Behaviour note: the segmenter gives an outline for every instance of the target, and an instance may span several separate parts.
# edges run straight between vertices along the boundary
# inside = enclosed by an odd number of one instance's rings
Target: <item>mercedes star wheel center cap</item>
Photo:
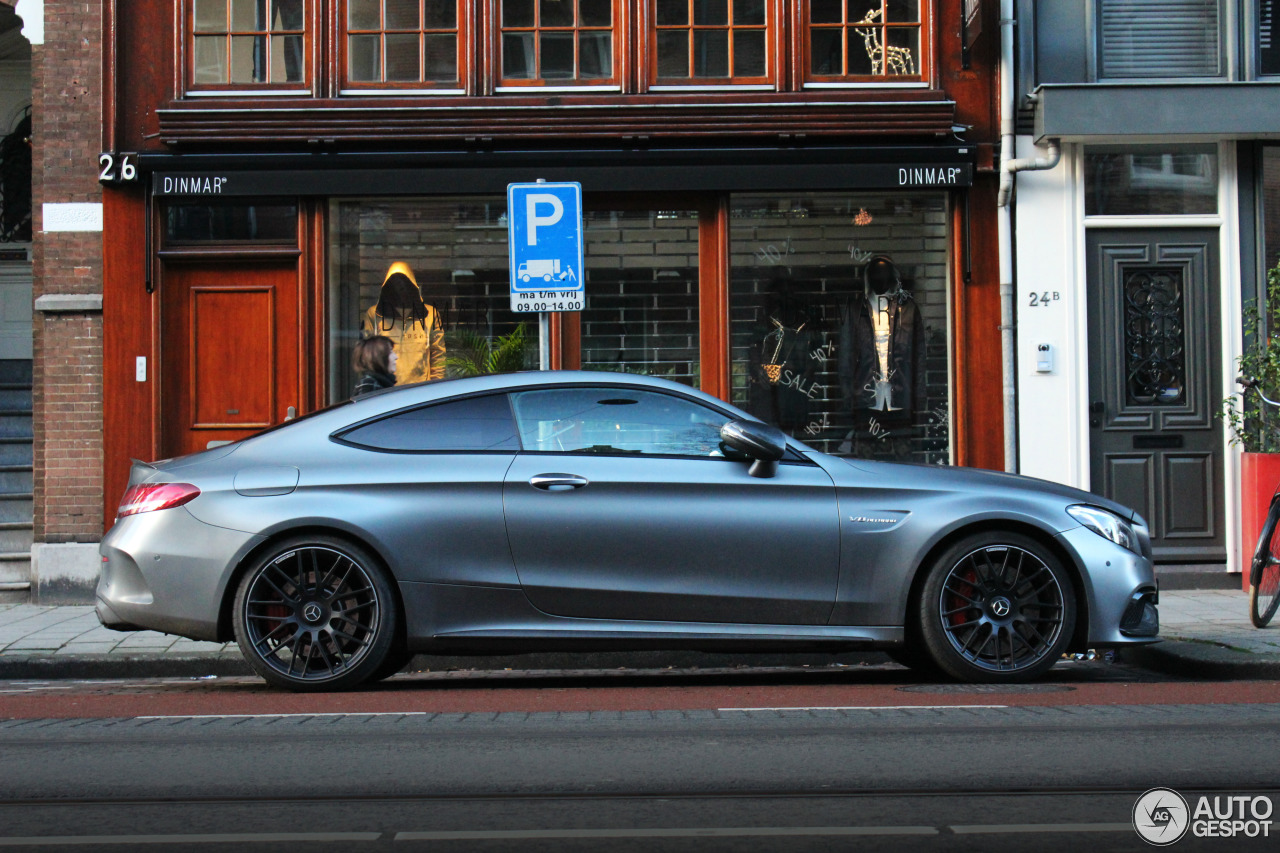
[[[303,617],[309,622],[316,623],[320,621],[323,615],[323,611],[319,603],[311,602],[304,606],[302,613]]]
[[[991,603],[991,609],[993,614],[997,617],[1002,618],[1008,615],[1011,609],[1011,605],[1007,598],[1000,597],[995,599]]]

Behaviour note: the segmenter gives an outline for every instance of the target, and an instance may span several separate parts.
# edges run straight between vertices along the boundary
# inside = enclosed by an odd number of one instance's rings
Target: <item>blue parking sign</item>
[[[581,185],[576,182],[554,183],[512,183],[507,187],[511,308],[516,312],[582,311],[584,293]]]

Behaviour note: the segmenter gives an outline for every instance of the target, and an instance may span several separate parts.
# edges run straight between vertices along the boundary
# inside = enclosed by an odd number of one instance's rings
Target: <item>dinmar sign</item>
[[[974,165],[966,162],[912,163],[859,162],[852,159],[837,163],[810,163],[782,169],[776,165],[720,163],[693,165],[586,165],[573,167],[578,183],[607,189],[620,181],[638,182],[652,190],[724,192],[750,186],[821,190],[836,187],[849,190],[936,189],[945,190],[966,188],[973,184]],[[454,193],[504,193],[514,174],[528,175],[528,168],[510,169],[423,168],[419,169],[312,169],[292,168],[288,169],[151,171],[150,182],[153,195],[168,198],[307,196],[429,196]]]

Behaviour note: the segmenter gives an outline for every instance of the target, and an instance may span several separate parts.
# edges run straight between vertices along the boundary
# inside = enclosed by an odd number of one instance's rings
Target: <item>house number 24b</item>
[[[1040,293],[1032,292],[1029,299],[1029,307],[1046,307],[1052,302],[1056,302],[1060,300],[1060,292],[1055,291],[1053,292],[1045,291]]]

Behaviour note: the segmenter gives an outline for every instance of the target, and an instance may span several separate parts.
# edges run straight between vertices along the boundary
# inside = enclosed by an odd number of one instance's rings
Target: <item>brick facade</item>
[[[44,0],[45,42],[33,51],[33,183],[34,231],[33,268],[35,299],[48,294],[102,294],[102,236],[100,232],[43,232],[43,203],[102,203],[102,193],[94,166],[101,144],[102,0]],[[34,322],[34,540],[38,543],[96,542],[102,533],[102,319],[99,313],[37,313]]]

